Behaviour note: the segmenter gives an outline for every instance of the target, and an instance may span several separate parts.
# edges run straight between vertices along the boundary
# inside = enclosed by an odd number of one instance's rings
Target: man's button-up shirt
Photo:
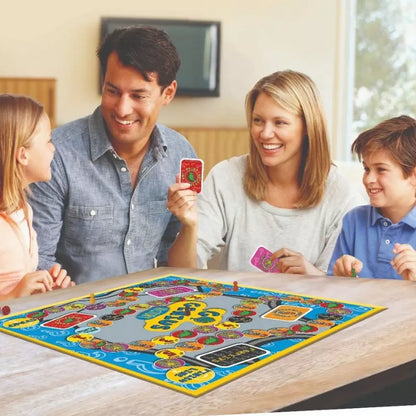
[[[168,187],[175,182],[175,175],[179,172],[180,158],[193,158],[196,154],[188,141],[178,133],[162,125],[156,125],[151,137],[148,150],[142,162],[136,186],[132,187],[130,176],[126,161],[119,157],[113,148],[106,132],[99,107],[92,115],[66,124],[54,130],[53,141],[56,149],[52,167],[52,181],[32,184],[30,202],[34,212],[34,226],[38,234],[39,252],[39,269],[49,269],[55,261],[61,264],[75,282],[82,283],[152,268],[156,263],[167,264],[167,251],[179,230],[180,223],[166,208]]]

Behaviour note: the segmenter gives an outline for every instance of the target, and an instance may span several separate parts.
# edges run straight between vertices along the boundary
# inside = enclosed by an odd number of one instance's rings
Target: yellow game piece
[[[95,304],[95,298],[94,293],[91,293],[90,296],[90,304]]]

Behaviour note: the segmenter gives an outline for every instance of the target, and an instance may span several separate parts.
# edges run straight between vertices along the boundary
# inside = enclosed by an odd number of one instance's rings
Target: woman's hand
[[[277,267],[280,272],[285,273],[299,274],[318,275],[324,275],[325,273],[317,268],[312,264],[306,260],[304,256],[300,253],[291,250],[286,248],[282,248],[272,254],[270,258],[272,260],[278,259]]]

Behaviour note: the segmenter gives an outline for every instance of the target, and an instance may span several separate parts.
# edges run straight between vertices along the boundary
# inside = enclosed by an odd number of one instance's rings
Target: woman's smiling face
[[[286,110],[282,107],[271,97],[264,93],[260,93],[256,100],[253,110],[250,129],[252,138],[265,166],[273,168],[282,165],[299,168],[302,155],[302,146],[306,132],[305,131],[304,123],[301,117]]]

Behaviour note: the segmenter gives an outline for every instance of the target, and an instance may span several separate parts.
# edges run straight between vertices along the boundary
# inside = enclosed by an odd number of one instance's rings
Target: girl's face
[[[364,168],[363,183],[370,199],[371,205],[379,209],[380,213],[391,220],[395,223],[401,220],[410,210],[416,204],[416,175],[414,171],[409,177],[405,178],[401,166],[390,156],[389,152],[381,149],[363,157],[363,164]]]
[[[253,110],[251,125],[251,136],[261,157],[264,165],[271,168],[276,167],[290,167],[295,169],[299,169],[302,153],[302,145],[306,133],[302,118],[286,110],[276,103],[273,98],[264,93],[260,93],[256,100]]]
[[[23,153],[19,160],[23,167],[23,171],[25,179],[26,186],[34,182],[41,181],[47,181],[51,179],[51,167],[50,167],[54,154],[55,148],[51,141],[51,128],[49,118],[45,112],[44,112],[39,121],[28,147],[23,148]]]

